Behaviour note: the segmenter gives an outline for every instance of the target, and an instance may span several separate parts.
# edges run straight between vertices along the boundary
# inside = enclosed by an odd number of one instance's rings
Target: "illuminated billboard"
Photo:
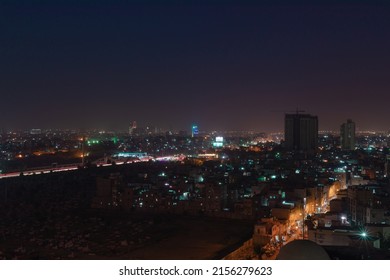
[[[224,138],[221,136],[217,136],[215,139],[215,140],[212,144],[214,148],[222,148],[224,144]]]

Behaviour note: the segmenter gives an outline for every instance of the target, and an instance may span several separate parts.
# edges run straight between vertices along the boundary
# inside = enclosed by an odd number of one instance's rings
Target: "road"
[[[6,178],[19,177],[22,173],[24,177],[25,176],[40,174],[46,174],[54,172],[63,172],[75,170],[79,169],[81,165],[79,164],[67,164],[65,165],[61,165],[54,167],[42,167],[34,169],[32,169],[20,172],[14,172],[2,174],[0,174],[0,179]],[[103,167],[112,166],[112,164],[100,164],[99,167]],[[120,161],[120,162],[116,162],[116,165],[120,165],[127,163]],[[133,163],[134,163],[134,161],[132,162],[127,162],[128,163],[126,164]]]
[[[22,174],[25,176],[40,174],[45,174],[53,172],[63,172],[75,170],[79,169],[82,165],[79,163],[70,164],[58,165],[54,167],[50,166],[40,167],[20,172],[15,172],[0,174],[0,179],[7,178],[17,177]],[[127,158],[126,160],[119,160],[115,159],[115,165],[119,165],[136,163],[141,162],[146,162],[150,160],[157,161],[182,161],[186,157],[182,155],[175,155],[173,156],[167,156],[154,158],[150,156],[144,158],[138,159],[131,159]],[[110,163],[104,163],[97,161],[93,163],[95,163],[99,167],[106,167],[113,165]]]

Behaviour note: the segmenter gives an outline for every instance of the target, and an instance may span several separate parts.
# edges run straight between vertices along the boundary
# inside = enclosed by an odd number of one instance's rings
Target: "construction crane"
[[[283,110],[277,111],[271,111],[271,112],[286,113],[284,114],[289,113],[296,113],[298,116],[298,114],[306,112],[305,110],[299,110],[297,107],[297,109],[293,111],[294,110],[286,111],[288,110],[281,111]]]
[[[297,107],[296,111],[289,111],[292,112],[296,112],[297,116],[299,113],[307,112],[304,110],[299,110]]]

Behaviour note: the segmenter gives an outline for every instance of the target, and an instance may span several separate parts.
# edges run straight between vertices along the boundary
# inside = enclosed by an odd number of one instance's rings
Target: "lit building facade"
[[[193,125],[192,128],[191,133],[192,137],[196,137],[199,133],[198,126],[197,125]]]

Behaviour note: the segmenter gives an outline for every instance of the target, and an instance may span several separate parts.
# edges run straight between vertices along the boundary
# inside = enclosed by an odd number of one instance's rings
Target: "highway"
[[[53,166],[49,166],[34,168],[23,171],[15,172],[0,174],[0,179],[16,177],[22,176],[20,175],[23,174],[23,176],[27,176],[39,174],[46,174],[54,172],[63,172],[75,170],[79,169],[82,166],[81,163],[74,163],[72,164],[68,164],[58,165],[54,167]],[[157,161],[181,161],[186,157],[181,155],[179,156],[167,156],[158,158],[154,158],[149,156],[141,159],[136,158],[132,159],[127,158],[126,160],[120,159],[121,160],[115,159],[110,160],[116,164],[114,165],[119,165],[136,163],[141,162],[146,162],[150,160]],[[102,159],[92,162],[99,167],[105,167],[112,166],[112,163],[106,163]]]
[[[0,179],[6,178],[19,177],[22,173],[24,177],[25,176],[41,174],[46,174],[54,172],[63,172],[75,170],[79,169],[81,166],[81,164],[68,164],[64,165],[60,165],[56,167],[42,167],[34,169],[30,169],[25,171],[19,172],[14,172],[10,173],[0,174]],[[105,167],[112,166],[112,164],[99,164],[98,167]],[[122,161],[118,162],[114,162],[117,164],[115,165],[121,165],[126,163],[126,162]],[[135,162],[135,161],[131,162],[127,162],[128,163],[126,164],[133,163]]]

